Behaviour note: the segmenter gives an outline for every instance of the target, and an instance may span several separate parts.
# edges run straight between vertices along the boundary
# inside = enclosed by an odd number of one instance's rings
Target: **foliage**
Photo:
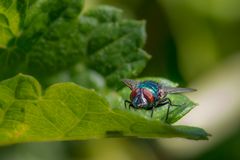
[[[0,139],[2,144],[7,143],[27,142],[31,141],[70,140],[96,138],[110,136],[164,137],[183,137],[193,139],[207,139],[208,134],[204,130],[193,127],[167,125],[160,121],[164,115],[164,109],[157,110],[154,119],[146,118],[146,113],[135,112],[123,110],[121,105],[117,99],[122,101],[121,96],[126,97],[126,89],[114,93],[113,88],[121,87],[120,78],[135,77],[142,71],[150,57],[142,48],[146,38],[144,21],[131,20],[123,18],[121,10],[110,6],[100,6],[94,9],[81,13],[83,5],[83,0],[0,0],[0,32],[1,36],[0,43],[0,79],[4,81],[0,82]],[[99,93],[105,94],[105,99],[94,91],[84,88],[72,83],[63,83],[51,85],[43,94],[39,81],[45,86],[50,83],[52,77],[56,81],[61,81],[58,75],[62,74],[69,77],[70,82],[76,78],[79,84],[83,84],[81,77],[85,75],[91,82],[98,81],[90,76],[92,72],[100,76],[108,84]],[[176,103],[184,103],[184,107],[171,109],[170,122],[172,123],[178,120],[196,105],[183,95],[174,95],[169,97]],[[84,67],[84,74],[80,74],[78,69],[72,75],[73,69],[80,65]],[[13,76],[21,72],[35,76],[38,80],[30,76],[20,74],[14,77]],[[166,81],[167,85],[172,85],[172,82]]]

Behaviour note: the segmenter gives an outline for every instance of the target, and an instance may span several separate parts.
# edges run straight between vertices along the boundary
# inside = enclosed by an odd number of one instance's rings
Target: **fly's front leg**
[[[128,104],[129,110],[131,106],[132,108],[133,106],[133,105],[131,101],[127,100],[124,101],[125,109],[127,108],[127,102]]]
[[[155,107],[152,107],[151,111],[152,109],[151,115],[151,119],[153,116],[153,114]]]

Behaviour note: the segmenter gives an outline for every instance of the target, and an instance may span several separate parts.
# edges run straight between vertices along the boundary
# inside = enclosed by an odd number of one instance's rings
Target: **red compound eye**
[[[143,89],[143,93],[145,98],[146,98],[149,103],[155,102],[154,101],[154,97],[152,93],[148,90],[147,89]]]
[[[139,89],[136,89],[132,90],[132,91],[130,95],[130,99],[133,100],[133,99],[137,94],[139,91]]]

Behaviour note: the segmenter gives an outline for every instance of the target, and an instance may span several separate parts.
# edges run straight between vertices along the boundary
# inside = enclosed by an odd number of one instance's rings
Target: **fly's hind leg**
[[[165,122],[168,123],[167,119],[168,121],[168,118],[171,105],[172,106],[183,106],[181,105],[172,104],[172,101],[168,98],[164,98],[162,101],[161,100],[157,106],[158,107],[164,106],[164,105],[168,104],[167,112],[166,115]]]

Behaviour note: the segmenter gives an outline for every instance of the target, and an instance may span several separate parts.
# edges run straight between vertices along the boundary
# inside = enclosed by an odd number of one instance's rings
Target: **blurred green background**
[[[113,160],[130,160],[135,159],[142,160],[149,159],[147,160],[196,159],[240,159],[240,152],[238,151],[240,147],[240,98],[239,94],[240,86],[240,0],[128,0],[86,0],[84,9],[86,10],[100,4],[109,4],[120,8],[124,10],[125,17],[141,20],[144,19],[147,23],[147,41],[145,50],[153,56],[147,66],[140,76],[162,76],[178,83],[182,86],[189,86],[198,89],[198,92],[187,95],[200,105],[176,124],[187,124],[202,127],[212,134],[209,141],[193,141],[175,138],[171,139],[111,139],[69,142],[59,142],[37,143],[20,144],[0,147],[0,160]]]

